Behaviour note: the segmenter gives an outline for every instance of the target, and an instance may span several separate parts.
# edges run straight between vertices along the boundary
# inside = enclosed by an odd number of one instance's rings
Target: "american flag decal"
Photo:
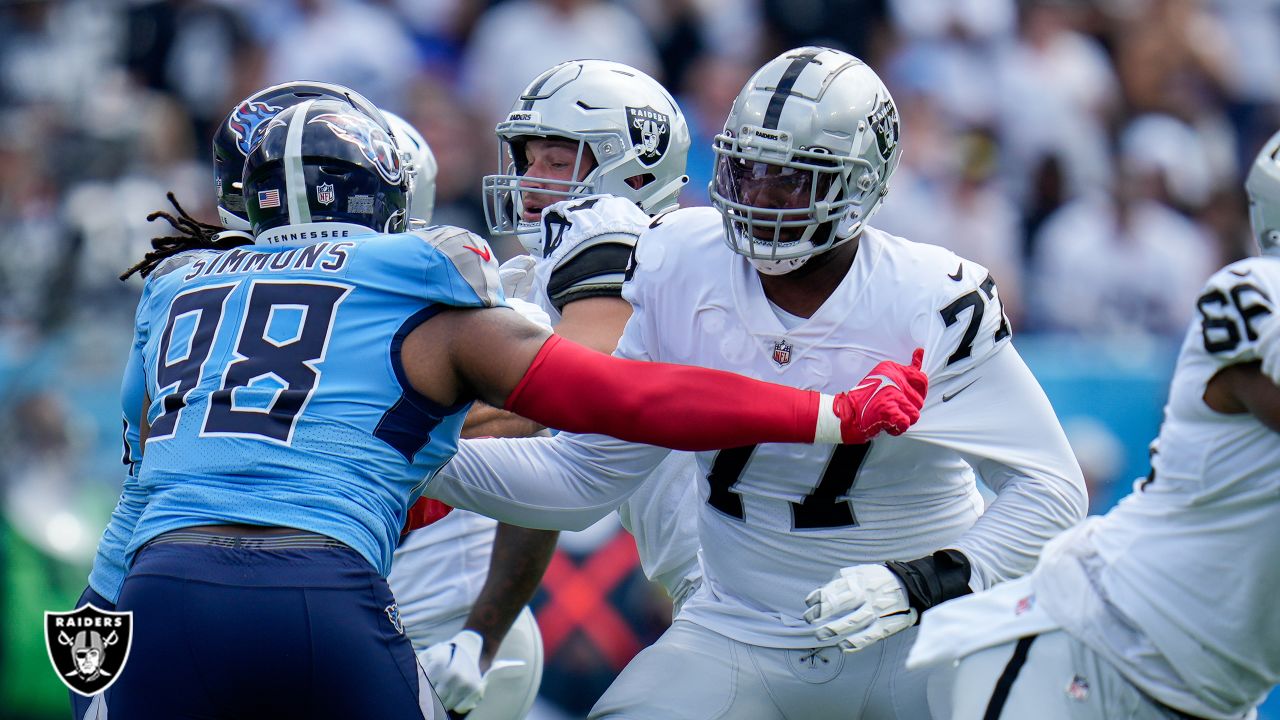
[[[272,189],[270,190],[262,190],[258,191],[258,204],[260,208],[280,207],[280,198],[278,189]]]

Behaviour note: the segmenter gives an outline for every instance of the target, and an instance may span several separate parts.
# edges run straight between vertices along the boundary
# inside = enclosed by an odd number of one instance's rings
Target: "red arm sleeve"
[[[690,451],[712,450],[768,442],[814,443],[819,411],[819,393],[758,381],[727,372],[689,366],[628,360],[605,355],[553,335],[544,345],[508,399],[504,408],[553,428],[573,432],[599,433],[630,441]]]
[[[445,517],[452,511],[452,507],[438,500],[426,497],[421,497],[409,508],[404,526],[401,531],[402,535],[429,525]]]

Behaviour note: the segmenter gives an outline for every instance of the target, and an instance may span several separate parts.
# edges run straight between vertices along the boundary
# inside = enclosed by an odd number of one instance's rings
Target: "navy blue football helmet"
[[[276,85],[259,91],[240,102],[217,128],[212,143],[218,211],[223,228],[246,231],[250,229],[241,182],[244,161],[268,122],[277,114],[306,100],[329,99],[344,101],[372,119],[389,134],[395,135],[379,110],[369,101],[357,92],[343,86],[329,83],[302,81]]]
[[[381,233],[402,232],[408,224],[409,176],[391,133],[349,100],[315,99],[284,109],[261,127],[260,136],[245,159],[242,180],[247,214],[254,236],[285,225],[329,222],[359,225]]]

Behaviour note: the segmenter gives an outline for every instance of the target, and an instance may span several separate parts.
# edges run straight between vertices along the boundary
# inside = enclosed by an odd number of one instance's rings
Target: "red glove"
[[[907,366],[887,360],[878,363],[854,389],[834,396],[833,412],[840,420],[841,436],[845,444],[864,444],[883,431],[895,436],[900,435],[918,420],[928,386],[928,378],[921,369],[924,350],[918,347],[913,353],[911,365]]]

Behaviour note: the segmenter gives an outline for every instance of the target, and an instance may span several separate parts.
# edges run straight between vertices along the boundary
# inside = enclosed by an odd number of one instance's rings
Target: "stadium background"
[[[171,189],[196,216],[215,221],[208,143],[212,128],[239,98],[269,83],[310,78],[347,84],[408,119],[424,132],[439,161],[436,221],[483,231],[479,176],[498,167],[491,127],[534,73],[561,60],[594,56],[628,62],[657,76],[680,98],[694,137],[684,204],[704,204],[712,160],[709,142],[748,73],[780,50],[812,42],[840,47],[867,59],[889,84],[901,110],[904,160],[875,225],[917,241],[940,244],[987,265],[998,279],[1019,347],[1051,396],[1091,483],[1094,513],[1107,510],[1147,468],[1146,446],[1156,431],[1177,346],[1200,283],[1218,266],[1252,251],[1241,184],[1249,160],[1280,121],[1280,0],[367,0],[185,0],[2,0],[0,9],[0,478],[0,717],[65,717],[65,693],[51,672],[42,644],[42,610],[69,608],[79,592],[121,479],[117,387],[139,284],[115,279],[163,229],[144,222]],[[637,572],[629,537],[608,525],[566,538],[536,602],[549,653],[538,717],[580,717],[629,657],[662,632],[670,606]],[[1280,718],[1276,701],[1262,718]]]

